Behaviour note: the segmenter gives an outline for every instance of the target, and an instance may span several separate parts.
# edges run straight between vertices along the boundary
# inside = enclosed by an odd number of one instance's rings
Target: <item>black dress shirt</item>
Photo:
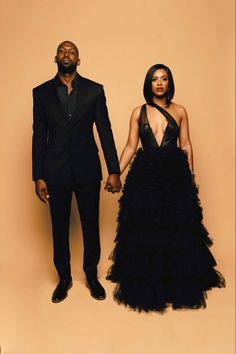
[[[77,73],[76,75],[72,82],[72,90],[69,95],[67,85],[65,85],[60,79],[58,75],[57,78],[57,91],[59,98],[60,101],[65,113],[69,120],[71,118],[76,106],[78,93],[78,83],[79,77]]]

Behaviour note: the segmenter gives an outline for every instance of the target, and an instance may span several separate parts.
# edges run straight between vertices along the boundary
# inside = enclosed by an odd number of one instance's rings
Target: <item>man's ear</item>
[[[57,57],[55,55],[54,62],[57,63]]]
[[[80,58],[79,60],[78,58],[77,66],[79,66],[81,62]]]

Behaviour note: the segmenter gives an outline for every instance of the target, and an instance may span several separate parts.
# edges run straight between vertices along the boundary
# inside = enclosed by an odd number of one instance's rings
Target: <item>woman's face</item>
[[[152,90],[153,94],[157,97],[160,97],[165,96],[168,89],[169,84],[168,77],[167,73],[165,69],[157,69],[153,75],[152,80]]]

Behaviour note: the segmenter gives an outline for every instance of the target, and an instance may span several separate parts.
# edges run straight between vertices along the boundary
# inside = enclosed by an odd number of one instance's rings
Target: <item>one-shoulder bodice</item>
[[[139,119],[139,133],[142,145],[144,150],[148,148],[160,148],[173,147],[177,147],[177,140],[179,136],[179,127],[176,121],[166,110],[159,106],[153,103],[152,106],[159,110],[163,114],[167,121],[167,125],[165,130],[160,145],[158,143],[154,135],[149,122],[147,114],[146,103],[141,108]]]

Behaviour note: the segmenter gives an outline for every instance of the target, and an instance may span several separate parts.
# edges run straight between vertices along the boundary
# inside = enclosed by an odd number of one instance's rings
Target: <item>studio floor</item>
[[[85,286],[82,272],[73,271],[74,283],[66,300],[58,304],[51,303],[50,298],[56,283],[56,279],[53,270],[42,268],[19,268],[12,271],[9,266],[3,273],[1,295],[1,354],[234,354],[234,302],[233,277],[224,274],[227,279],[227,287],[223,289],[218,289],[208,292],[207,308],[199,310],[182,310],[174,311],[170,309],[163,315],[156,313],[146,314],[133,312],[122,306],[117,305],[112,298],[113,285],[105,279],[105,271],[101,269],[100,280],[108,293],[105,301],[97,301],[90,297],[89,291]]]

